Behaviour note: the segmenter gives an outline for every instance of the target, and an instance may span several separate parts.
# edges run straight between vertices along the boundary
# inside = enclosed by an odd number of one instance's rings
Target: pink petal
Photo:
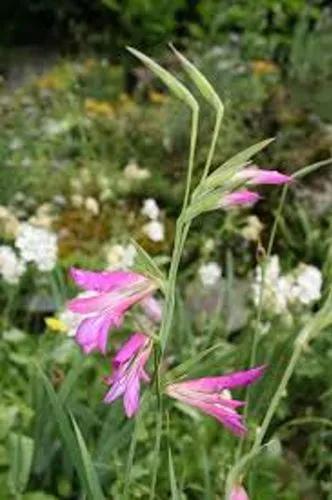
[[[108,404],[110,404],[120,397],[125,393],[127,384],[127,381],[125,376],[123,376],[115,382],[113,384],[109,391],[106,394],[103,401]]]
[[[229,500],[249,500],[249,498],[244,488],[239,484],[235,484],[237,485],[234,485],[231,491],[230,498]]]
[[[104,310],[108,306],[110,302],[110,298],[109,294],[104,293],[88,297],[72,299],[67,304],[68,309],[76,313],[83,314],[87,314],[95,312]]]
[[[244,190],[235,191],[224,196],[223,197],[220,202],[220,207],[225,208],[237,206],[251,206],[257,202],[261,198],[259,194],[248,190],[242,189]]]
[[[111,317],[107,315],[100,315],[84,319],[80,324],[76,333],[75,339],[82,348],[84,353],[88,354],[95,350],[99,351],[105,355],[107,348],[108,331],[111,326],[119,326],[121,318]]]
[[[177,384],[172,384],[175,386],[181,387],[181,391],[190,390],[209,392],[220,391],[224,389],[230,389],[234,387],[249,385],[262,376],[265,370],[265,366],[258,367],[243,371],[231,373],[227,375],[212,377],[205,377],[198,379],[190,380],[185,382],[181,382]]]
[[[133,356],[134,356],[139,349],[148,341],[148,337],[141,333],[137,332],[132,335],[129,340],[125,342],[115,355],[113,359],[113,366],[118,366],[129,360]]]
[[[260,169],[256,167],[245,168],[239,175],[242,178],[248,180],[250,184],[262,184],[273,185],[286,184],[292,182],[292,177],[281,173],[276,170],[268,170]]]
[[[139,403],[140,387],[138,374],[136,373],[127,384],[126,390],[124,394],[123,402],[126,415],[129,418],[136,414],[139,408]]]
[[[148,317],[153,321],[159,324],[162,318],[162,308],[160,303],[161,302],[157,300],[152,296],[148,296],[141,301],[141,306]]]
[[[94,272],[72,267],[70,271],[70,275],[77,285],[82,288],[88,290],[92,290],[100,292],[108,292],[115,289],[129,286],[146,279],[144,276],[136,273],[123,271],[117,271],[109,272],[105,271],[101,272]]]

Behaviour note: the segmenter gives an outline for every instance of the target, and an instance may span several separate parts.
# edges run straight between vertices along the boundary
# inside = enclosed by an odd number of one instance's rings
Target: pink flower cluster
[[[85,355],[97,350],[104,355],[107,353],[108,338],[110,329],[121,327],[125,313],[136,304],[140,304],[147,316],[155,323],[161,322],[162,310],[160,304],[153,296],[159,285],[152,279],[137,273],[126,271],[95,272],[74,268],[71,271],[71,278],[85,291],[69,302],[68,306],[71,311],[82,316],[75,337]],[[236,411],[245,404],[233,398],[230,390],[251,384],[262,376],[265,368],[261,366],[246,370],[219,376],[207,377],[167,384],[163,390],[168,396],[198,409],[214,418],[236,435],[243,436],[246,430],[242,415]],[[153,347],[153,337],[141,332],[134,332],[115,354],[112,361],[112,373],[104,379],[109,387],[104,399],[104,403],[111,403],[122,397],[125,412],[128,417],[134,416],[139,409],[141,382],[150,383],[150,377],[145,368]],[[276,171],[271,171],[250,167],[237,174],[244,185],[270,184],[282,184],[290,182],[291,178]],[[246,189],[228,193],[222,200],[221,206],[251,205],[259,199],[259,195]],[[244,490],[238,485],[234,491],[233,498],[246,498]]]
[[[255,166],[250,166],[241,171],[235,176],[235,180],[243,182],[245,186],[266,185],[280,185],[292,182],[292,177],[281,173],[275,170],[267,170],[261,169]],[[224,195],[220,203],[220,208],[227,208],[237,206],[252,206],[261,198],[259,194],[244,188]]]
[[[161,307],[151,294],[158,288],[153,280],[136,273],[123,271],[105,272],[93,272],[73,268],[70,273],[73,279],[85,292],[69,302],[68,306],[71,311],[81,314],[82,318],[76,333],[76,340],[86,354],[96,350],[106,355],[109,330],[122,324],[125,312],[136,303],[140,303],[148,315],[156,321],[161,321]],[[249,370],[216,377],[209,377],[169,384],[165,388],[165,393],[169,396],[197,408],[214,417],[235,434],[241,436],[246,430],[240,414],[235,410],[244,404],[232,398],[229,389],[250,384],[263,375],[264,366]],[[105,380],[109,387],[104,399],[104,403],[111,403],[122,396],[125,413],[129,417],[135,415],[139,409],[140,391],[141,382],[150,382],[150,377],[144,368],[149,358],[153,344],[152,338],[140,332],[134,332],[114,356],[112,362],[112,373]]]

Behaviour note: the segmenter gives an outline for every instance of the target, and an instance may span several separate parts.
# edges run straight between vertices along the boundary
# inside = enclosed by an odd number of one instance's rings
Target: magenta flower
[[[157,287],[156,283],[150,279],[136,273],[123,271],[105,272],[94,272],[73,268],[70,271],[71,276],[78,286],[89,292],[89,295],[80,296],[68,302],[68,307],[71,311],[82,315],[82,320],[78,327],[75,338],[78,344],[82,347],[83,351],[87,354],[95,350],[105,354],[107,349],[108,332],[110,328],[120,326],[122,322],[124,314],[131,306],[149,296]]]
[[[104,399],[104,402],[110,404],[122,396],[125,413],[129,418],[136,414],[139,409],[140,387],[141,380],[148,382],[151,380],[144,367],[149,357],[152,347],[152,343],[151,339],[142,333],[134,333],[123,345],[116,354],[112,362],[113,371],[112,375],[106,378],[107,384],[111,386]]]
[[[222,197],[220,204],[220,208],[228,208],[236,206],[251,206],[257,202],[260,198],[260,195],[255,192],[243,189],[241,190],[232,192]]]
[[[241,436],[245,434],[246,428],[243,422],[243,417],[235,410],[245,404],[241,401],[232,399],[229,389],[241,386],[249,385],[262,376],[266,367],[262,366],[243,371],[237,372],[221,376],[207,377],[176,383],[170,384],[166,386],[166,392],[169,396],[189,405],[197,408],[216,419],[235,434]]]
[[[235,485],[234,485],[231,491],[229,500],[249,500],[249,498],[245,490],[242,485],[238,484],[237,484]]]
[[[286,184],[292,182],[293,178],[290,176],[281,173],[276,170],[265,170],[254,166],[246,168],[237,174],[238,178],[246,180],[248,184],[255,185],[265,184],[268,185],[273,185]]]

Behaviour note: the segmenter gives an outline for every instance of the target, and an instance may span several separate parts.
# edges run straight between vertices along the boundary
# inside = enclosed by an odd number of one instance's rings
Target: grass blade
[[[104,496],[102,492],[100,484],[93,464],[91,458],[80,430],[72,414],[71,416],[70,414],[73,425],[81,455],[83,465],[89,490],[91,493],[91,500],[104,500]]]
[[[131,47],[126,48],[145,65],[157,76],[160,78],[173,94],[181,100],[186,104],[193,110],[198,110],[198,104],[193,96],[186,87],[169,72],[163,68],[161,66],[141,52]]]
[[[60,433],[61,438],[69,456],[71,462],[75,468],[84,491],[90,500],[103,500],[104,498],[100,488],[100,496],[95,496],[94,491],[95,485],[93,481],[91,484],[91,470],[89,464],[91,461],[89,457],[87,457],[87,450],[82,444],[81,436],[78,436],[74,425],[75,432],[74,432],[68,415],[64,409],[59,398],[51,384],[41,369],[39,368],[40,379],[44,387],[53,411]]]
[[[172,454],[170,446],[168,446],[168,454],[169,472],[169,476],[171,491],[171,499],[174,500],[180,500],[180,497],[176,480],[175,472]]]

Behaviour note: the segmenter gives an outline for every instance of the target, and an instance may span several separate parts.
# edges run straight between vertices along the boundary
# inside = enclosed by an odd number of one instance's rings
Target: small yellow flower
[[[106,101],[97,100],[93,98],[86,98],[84,104],[85,110],[89,116],[90,115],[105,117],[110,118],[114,116],[114,109],[112,105],[108,102]]]
[[[53,331],[56,332],[62,333],[66,333],[68,329],[64,322],[63,322],[59,319],[55,317],[47,317],[46,319],[45,317],[45,322],[48,328]]]
[[[64,88],[64,83],[59,76],[60,75],[50,74],[52,73],[41,76],[36,83],[37,87],[43,90],[58,90]]]
[[[149,100],[154,104],[163,104],[167,100],[167,96],[164,94],[160,92],[154,90],[150,90],[148,96],[149,94]]]
[[[259,75],[263,75],[277,73],[279,68],[278,67],[273,61],[267,60],[255,60],[251,62],[251,67],[254,74]]]

